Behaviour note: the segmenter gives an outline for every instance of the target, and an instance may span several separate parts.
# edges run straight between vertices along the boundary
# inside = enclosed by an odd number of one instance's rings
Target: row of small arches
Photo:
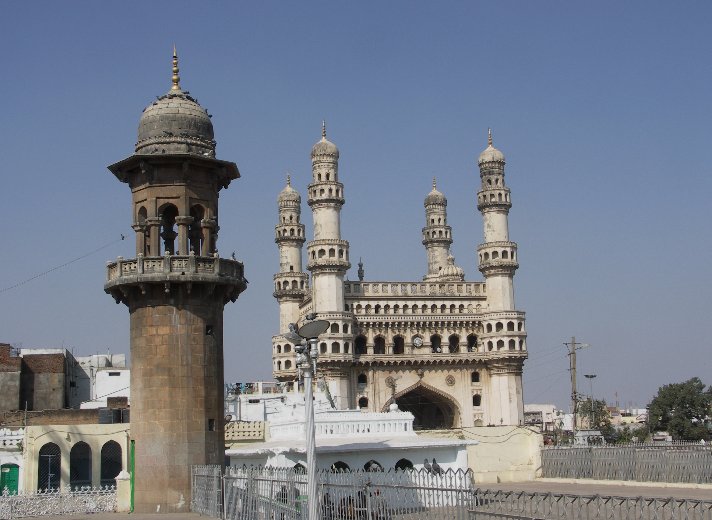
[[[285,280],[281,282],[277,281],[275,284],[276,291],[283,290],[294,289],[292,290],[305,289],[306,287],[306,282],[303,280],[299,282],[296,280],[289,281]]]
[[[56,443],[50,442],[43,445],[39,451],[39,458],[37,470],[37,489],[42,491],[59,489],[61,484],[60,478],[63,472],[69,475],[69,483],[71,490],[95,486],[92,480],[92,449],[87,443],[80,441],[72,446],[69,456],[69,472],[62,469],[62,459],[60,447]],[[122,447],[115,441],[111,440],[103,444],[100,455],[100,486],[116,485],[115,478],[122,470]]]
[[[159,251],[151,251],[151,242],[143,239],[143,249],[141,253],[147,256],[159,256],[166,252],[174,254],[188,254],[190,251],[176,251],[175,240],[178,236],[176,229],[176,218],[180,216],[178,208],[172,204],[168,203],[161,206],[158,210],[158,217],[160,222],[159,243]],[[193,220],[188,226],[188,233],[189,249],[197,254],[201,253],[204,240],[202,222],[205,217],[205,209],[202,205],[196,204],[189,208],[189,215]],[[148,212],[146,206],[140,206],[137,211],[136,221],[142,228],[141,232],[146,233],[145,224],[148,217]]]
[[[426,238],[450,238],[450,231],[448,230],[442,231],[444,230],[437,230],[439,231],[424,232]]]
[[[405,341],[402,336],[398,335],[393,338],[393,342],[391,346],[391,352],[395,355],[400,355],[404,354],[405,348]],[[430,335],[430,348],[432,353],[439,353],[443,352],[442,338],[439,334]],[[379,335],[374,338],[373,349],[373,354],[386,354],[386,341],[384,337]],[[361,334],[355,338],[356,355],[363,355],[367,354],[367,338]],[[447,351],[451,353],[455,353],[459,352],[460,344],[460,338],[457,334],[453,334],[448,337]],[[468,352],[473,352],[477,350],[477,344],[478,340],[476,334],[471,334],[467,336],[466,348]]]
[[[496,195],[493,193],[489,193],[489,202],[510,202],[510,195],[507,193],[499,193]],[[484,203],[488,201],[487,194],[482,194],[479,198],[479,203]]]
[[[318,190],[318,196],[322,197],[327,195],[327,193],[329,197],[337,196],[335,197],[341,197],[341,189],[337,188],[338,189],[327,188],[329,190],[322,188]],[[311,193],[311,197],[317,197],[317,190],[312,188]]]
[[[284,237],[288,236],[293,237],[303,237],[303,230],[300,226],[297,230],[295,234],[295,228],[293,227],[291,228],[285,228],[279,231],[279,236]]]
[[[368,374],[361,372],[357,377],[357,384],[363,386],[368,385]],[[471,383],[480,383],[481,381],[480,371],[472,371],[471,374]]]
[[[280,343],[275,346],[275,352],[278,354],[286,353],[290,353],[292,350],[292,345],[290,344],[285,344],[283,347]]]
[[[281,360],[277,360],[275,364],[276,370],[279,371],[284,370],[288,370],[292,369],[292,361],[290,360],[285,360],[283,363]]]
[[[311,254],[313,260],[319,259],[323,258],[327,256],[327,249],[320,249],[317,251],[312,251]],[[336,258],[337,252],[336,248],[329,248],[328,251],[328,258]],[[343,249],[339,248],[338,251],[338,259],[344,259],[344,255],[348,261],[348,250],[345,254]]]
[[[441,217],[438,217],[437,222],[438,225],[442,224],[446,224]],[[435,217],[430,219],[430,224],[433,225],[437,224],[436,223]]]
[[[385,471],[385,467],[380,463],[374,460],[370,460],[363,465],[363,470],[369,472],[380,472]],[[335,472],[350,472],[351,468],[348,464],[342,461],[335,461],[330,467],[330,471]],[[413,469],[413,463],[408,459],[403,458],[395,462],[394,469],[400,471]],[[306,468],[302,463],[296,463],[293,468],[296,473],[306,473]]]
[[[368,304],[364,306],[357,304],[354,309],[357,314],[363,313],[368,314],[448,314],[458,314],[472,313],[471,305],[466,308],[464,304],[457,306],[454,304],[449,305],[441,304],[440,306],[433,304],[428,307],[426,304],[409,306],[408,304],[401,306],[397,304],[393,306],[387,305],[382,306],[379,304],[372,306]],[[475,308],[475,312],[480,312],[481,308],[479,303]]]
[[[491,253],[487,252],[481,253],[479,255],[480,262],[485,261],[489,261],[490,259],[495,260],[501,259],[506,260],[516,260],[516,252],[512,249],[504,249],[500,251],[502,252],[496,250]]]
[[[504,331],[505,324],[499,321],[494,324],[494,327],[492,323],[487,323],[485,326],[485,330],[487,333]],[[515,331],[515,326],[517,331],[523,331],[523,322],[519,321],[515,323],[514,321],[508,321],[506,324],[506,331]]]

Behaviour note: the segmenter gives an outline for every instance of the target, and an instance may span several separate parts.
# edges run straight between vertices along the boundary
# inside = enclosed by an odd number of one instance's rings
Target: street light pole
[[[315,419],[314,414],[313,391],[313,379],[315,371],[318,338],[309,338],[307,347],[303,352],[304,359],[301,365],[305,389],[305,440],[307,456],[307,474],[308,520],[317,520],[319,515],[317,494],[318,494],[316,471]],[[315,357],[313,359],[311,353],[315,353]]]
[[[307,454],[307,501],[308,513],[307,520],[319,520],[319,507],[316,462],[315,427],[313,388],[313,382],[316,370],[316,362],[319,354],[318,349],[318,336],[328,330],[330,323],[324,320],[313,320],[313,317],[306,317],[311,320],[298,329],[293,323],[289,327],[290,331],[282,336],[295,344],[296,362],[302,373],[305,390],[305,447]]]

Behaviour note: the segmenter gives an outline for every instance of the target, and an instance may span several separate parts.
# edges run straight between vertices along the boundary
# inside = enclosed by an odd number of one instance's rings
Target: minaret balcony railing
[[[120,256],[116,261],[107,263],[107,287],[125,283],[154,281],[158,282],[203,281],[214,283],[219,278],[228,282],[245,284],[243,263],[236,260],[226,259],[215,256],[207,257],[193,255],[171,255],[167,254],[161,257],[145,257],[140,254],[134,259],[124,259]]]
[[[275,226],[275,243],[286,242],[293,242],[304,243],[306,239],[305,236],[305,226],[302,224],[279,224]]]
[[[501,259],[492,259],[485,261],[481,261],[478,268],[481,273],[486,276],[500,274],[507,275],[511,274],[518,269],[519,266],[517,260],[508,260],[499,258]]]
[[[316,259],[314,260],[310,259],[307,264],[307,270],[312,271],[322,269],[328,269],[341,271],[345,271],[350,269],[351,265],[349,261],[345,259],[330,258],[324,257],[325,258]]]
[[[162,284],[165,292],[169,293],[172,286],[186,287],[189,293],[195,285],[205,285],[212,291],[214,287],[222,286],[225,299],[233,301],[246,289],[247,282],[244,277],[244,265],[236,260],[226,259],[216,256],[174,255],[167,253],[161,257],[144,257],[141,253],[134,259],[125,259],[118,257],[116,261],[107,263],[107,280],[104,286],[105,292],[110,293],[117,302],[126,302],[129,294],[128,288],[137,287],[143,295],[149,286]]]

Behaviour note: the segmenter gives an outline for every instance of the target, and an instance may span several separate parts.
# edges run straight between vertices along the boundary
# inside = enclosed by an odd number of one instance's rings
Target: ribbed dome
[[[437,190],[436,185],[436,181],[434,177],[433,182],[433,186],[431,191],[426,197],[424,203],[425,206],[436,204],[447,205],[447,200],[443,193]]]
[[[287,178],[287,184],[283,190],[280,193],[278,197],[278,202],[280,203],[288,201],[293,201],[299,204],[301,203],[301,197],[299,193],[291,186],[291,180],[289,176]]]
[[[333,158],[338,160],[339,156],[339,151],[336,145],[328,140],[326,137],[326,129],[325,122],[323,122],[322,127],[322,138],[314,145],[312,149],[311,154],[312,159],[313,159],[319,156],[325,156]]]
[[[440,272],[439,278],[444,280],[455,281],[460,281],[464,280],[464,271],[461,267],[454,265],[454,257],[451,255],[449,255],[447,260],[449,264],[443,268]]]
[[[489,162],[497,162],[504,163],[505,159],[504,154],[493,146],[491,130],[488,133],[488,145],[486,149],[481,153],[478,160],[478,164],[481,164]]]
[[[135,149],[136,154],[191,154],[215,157],[215,145],[213,127],[209,114],[187,91],[181,90],[179,83],[177,57],[174,53],[173,64],[173,85],[170,91],[162,96],[145,108],[141,117],[138,130],[138,139]]]

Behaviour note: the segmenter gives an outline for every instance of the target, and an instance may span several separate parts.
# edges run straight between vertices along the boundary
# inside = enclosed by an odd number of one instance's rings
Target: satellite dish
[[[327,331],[330,326],[330,322],[325,320],[316,320],[307,323],[298,329],[298,334],[303,338],[317,338],[321,334]]]
[[[303,338],[303,337],[296,333],[291,331],[289,332],[283,333],[282,336],[288,340],[290,342],[296,345],[301,345]]]

